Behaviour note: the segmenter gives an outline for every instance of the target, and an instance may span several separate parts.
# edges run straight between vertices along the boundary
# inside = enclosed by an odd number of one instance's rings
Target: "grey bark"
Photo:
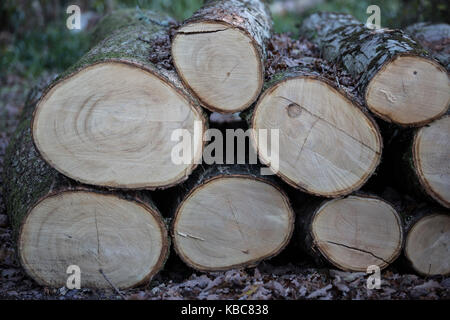
[[[417,23],[406,28],[405,31],[411,35],[418,42],[425,48],[429,51],[431,55],[443,65],[450,72],[450,25],[443,23],[437,24],[433,24],[422,22],[421,23]]]

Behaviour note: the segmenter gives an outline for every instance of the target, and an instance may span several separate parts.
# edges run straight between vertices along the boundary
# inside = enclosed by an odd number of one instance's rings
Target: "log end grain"
[[[32,125],[33,140],[42,157],[61,173],[82,183],[118,188],[135,188],[150,189],[172,185],[185,179],[195,166],[196,161],[201,157],[203,143],[201,131],[194,143],[196,152],[188,163],[176,164],[171,159],[172,148],[179,142],[171,140],[171,136],[175,129],[187,130],[193,135],[196,124],[200,123],[200,131],[203,130],[204,122],[203,114],[188,98],[161,75],[141,65],[125,61],[110,61],[87,66],[56,83],[45,94],[39,102],[36,108]]]
[[[405,255],[414,270],[420,274],[425,276],[438,275],[448,275],[450,272],[450,256],[449,252],[450,242],[450,215],[437,211],[431,214],[426,215],[413,224],[407,235],[405,243]]]
[[[388,121],[402,125],[417,126],[428,123],[446,113],[450,103],[450,80],[446,69],[432,59],[416,56],[407,56],[399,55],[383,66],[370,81],[365,92],[365,99],[370,110],[380,117]]]
[[[225,113],[234,113],[247,108],[256,99],[262,88],[264,74],[261,55],[257,45],[247,33],[231,24],[220,22],[202,21],[188,23],[178,30],[174,38],[172,46],[172,53],[175,66],[184,83],[194,91],[204,106],[210,110]]]
[[[30,210],[21,227],[18,242],[18,247],[21,263],[29,275],[41,285],[56,287],[65,286],[69,276],[66,272],[68,267],[72,265],[79,266],[81,273],[81,287],[106,288],[112,283],[116,288],[128,288],[148,280],[162,268],[168,254],[169,242],[166,227],[159,213],[143,203],[123,199],[116,196],[92,192],[72,190],[54,193],[47,196],[40,201]]]
[[[360,188],[372,174],[380,162],[382,146],[381,136],[375,122],[369,117],[353,102],[328,82],[316,76],[296,76],[283,79],[265,91],[258,101],[253,114],[252,123],[253,133],[251,137],[262,162],[268,165],[286,182],[309,193],[321,196],[332,197],[347,194]],[[266,129],[270,134],[271,130],[279,130],[279,161],[278,168],[274,167],[270,154],[272,146],[269,137],[267,149],[264,140],[259,138],[261,129]]]
[[[279,253],[289,242],[294,226],[294,215],[288,200],[284,193],[270,183],[249,176],[229,175],[225,176],[219,175],[201,184],[192,190],[177,209],[173,225],[173,236],[174,246],[178,254],[187,264],[196,269],[206,271],[216,271],[251,266],[256,264],[260,261],[271,257]]]
[[[389,204],[379,198],[363,196],[348,196],[350,197],[336,199],[325,202],[314,211],[309,227],[314,248],[320,252],[326,259],[338,268],[349,271],[366,271],[368,266],[376,265],[382,268],[386,267],[398,257],[401,252],[403,235],[401,219],[394,208]]]
[[[425,192],[446,208],[450,208],[450,170],[449,166],[450,152],[450,116],[446,116],[418,130],[414,137],[412,148],[412,153],[413,167],[421,185]]]

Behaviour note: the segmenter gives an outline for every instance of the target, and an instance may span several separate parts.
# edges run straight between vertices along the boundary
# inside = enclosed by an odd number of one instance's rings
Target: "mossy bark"
[[[355,78],[358,90],[367,102],[371,82],[379,72],[383,71],[385,66],[397,58],[405,56],[426,59],[437,66],[439,65],[420,44],[408,34],[400,30],[382,29],[371,30],[350,15],[346,14],[325,12],[313,14],[304,21],[300,28],[300,32],[319,47],[324,58],[329,61],[341,66]],[[375,107],[368,105],[369,109],[380,118],[388,122],[392,122],[404,126],[417,126],[425,124],[442,115],[442,113],[426,119],[412,123],[404,123],[398,120],[394,111],[388,115],[378,111]]]
[[[418,41],[422,46],[428,50],[433,57],[437,60],[450,72],[450,25],[443,23],[437,24],[433,24],[421,22],[422,23],[417,23],[406,28],[405,31]]]
[[[161,29],[176,25],[178,22],[171,17],[163,13],[150,11],[151,10],[142,10],[138,8],[133,8],[129,9],[125,9],[116,11],[102,18],[102,19],[94,29],[91,36],[91,45],[92,47],[113,34],[116,30],[127,27],[138,25],[145,25],[156,28],[161,27]]]
[[[368,28],[352,16],[347,14],[326,12],[313,14],[304,21],[300,29],[301,33],[318,45],[322,52],[325,59],[333,62],[342,64],[348,71],[351,75],[357,79],[362,94],[370,81],[383,65],[399,55],[414,55],[424,57],[429,57],[428,52],[407,34],[400,30],[392,30],[388,29],[372,30]]]

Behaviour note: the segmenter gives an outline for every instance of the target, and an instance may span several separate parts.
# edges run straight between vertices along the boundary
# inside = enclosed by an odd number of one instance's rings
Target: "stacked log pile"
[[[280,253],[291,240],[316,259],[347,271],[366,271],[372,264],[384,269],[403,252],[414,270],[423,275],[448,274],[450,270],[450,220],[449,119],[450,80],[442,58],[430,47],[399,30],[371,30],[348,15],[330,13],[314,14],[302,23],[300,40],[273,34],[270,14],[262,0],[225,0],[208,2],[189,19],[179,24],[167,16],[137,9],[118,11],[104,18],[97,27],[90,51],[42,91],[32,91],[5,160],[5,197],[16,240],[20,261],[27,273],[41,285],[61,287],[66,284],[68,266],[78,265],[82,272],[82,286],[126,288],[144,283],[163,268],[172,241],[174,250],[187,265],[202,272],[251,267]],[[224,114],[239,112],[252,130],[249,136],[251,148],[244,151],[257,153],[259,164],[201,164],[206,139],[207,116],[211,111]],[[412,217],[380,194],[368,193],[363,188],[385,158],[396,169],[401,184],[425,196],[425,205]],[[177,141],[171,138],[174,130],[184,130],[194,137],[186,163],[173,163],[172,156]],[[392,142],[381,129],[387,122],[401,132],[399,141]],[[258,134],[261,129],[279,131],[279,141],[264,141]],[[272,161],[271,144],[277,144],[279,160],[277,164]],[[396,156],[383,157],[386,150],[395,150]],[[221,125],[230,129],[235,125],[224,121]],[[274,175],[261,175],[263,167]]]

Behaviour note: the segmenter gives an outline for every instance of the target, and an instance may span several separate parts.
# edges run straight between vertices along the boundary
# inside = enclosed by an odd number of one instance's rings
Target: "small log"
[[[405,243],[404,254],[412,269],[422,276],[444,275],[443,276],[450,274],[450,255],[449,251],[450,243],[450,217],[449,212],[442,209],[429,207],[420,209],[415,213],[413,217],[406,226],[406,239]]]
[[[9,145],[5,161],[4,197],[16,241],[19,260],[28,275],[41,285],[56,287],[65,286],[69,276],[66,272],[69,266],[76,265],[81,269],[81,287],[102,288],[110,287],[111,282],[115,287],[122,289],[138,285],[148,281],[162,268],[167,258],[170,244],[166,226],[159,212],[148,195],[141,192],[113,192],[82,185],[65,177],[52,168],[38,155],[31,138],[30,120],[36,101],[31,98],[37,95],[31,95],[23,114],[22,119]]]
[[[212,111],[227,113],[233,113],[246,109],[256,100],[262,88],[264,77],[264,62],[266,55],[266,43],[271,35],[272,22],[269,11],[263,0],[226,0],[224,1],[209,1],[180,27],[174,37],[172,45],[172,54],[175,67],[186,85],[196,94],[204,107]]]
[[[172,235],[175,250],[184,262],[193,268],[204,271],[217,271],[254,266],[261,261],[277,255],[289,242],[294,226],[294,215],[287,197],[272,178],[263,178],[256,167],[246,165],[240,166],[236,165],[230,166],[222,166],[200,167],[193,173],[193,177],[176,189],[180,191],[172,226]]]
[[[420,126],[430,122],[446,113],[450,102],[450,80],[446,69],[435,60],[430,57],[423,47],[402,31],[385,29],[371,30],[348,14],[332,13],[314,13],[302,23],[301,33],[317,44],[320,48],[325,59],[341,65],[348,70],[351,75],[358,80],[358,87],[365,100],[368,107],[371,111],[383,120],[405,126]]]
[[[380,161],[382,148],[382,141],[377,125],[353,96],[347,94],[343,85],[322,76],[320,65],[325,63],[321,59],[306,58],[299,60],[299,66],[274,75],[265,86],[266,88],[254,108],[251,120],[252,134],[252,145],[256,147],[261,162],[267,165],[288,184],[311,194],[327,197],[335,197],[348,194],[360,188],[374,172]],[[271,160],[270,150],[274,142],[270,140],[271,130],[279,130],[279,154],[278,169]],[[259,137],[262,128],[268,131],[268,148],[264,148],[265,141]]]
[[[206,121],[196,99],[183,86],[174,71],[157,65],[169,56],[170,50],[168,25],[171,20],[155,21],[155,13],[135,9],[116,12],[103,19],[93,37],[99,43],[50,85],[39,101],[32,122],[32,134],[34,142],[43,159],[60,172],[81,183],[116,188],[152,189],[168,187],[184,181],[200,160],[203,145],[202,136]],[[181,164],[175,164],[171,158],[172,149],[178,142],[171,140],[171,135],[175,129],[187,129],[195,138],[191,160]],[[200,131],[198,135],[193,134],[196,127]]]
[[[351,195],[346,197],[329,200],[313,200],[305,206],[297,209],[297,216],[298,240],[304,250],[308,253],[319,263],[327,262],[342,270],[349,271],[367,271],[368,266],[375,265],[385,268],[397,258],[402,251],[403,232],[402,221],[394,207],[378,197],[369,195]]]
[[[394,169],[393,175],[398,186],[405,191],[411,194],[427,200],[432,200],[447,208],[450,208],[450,173],[449,169],[450,147],[448,142],[450,138],[450,116],[447,115],[419,129],[400,132],[393,140],[390,150]]]

